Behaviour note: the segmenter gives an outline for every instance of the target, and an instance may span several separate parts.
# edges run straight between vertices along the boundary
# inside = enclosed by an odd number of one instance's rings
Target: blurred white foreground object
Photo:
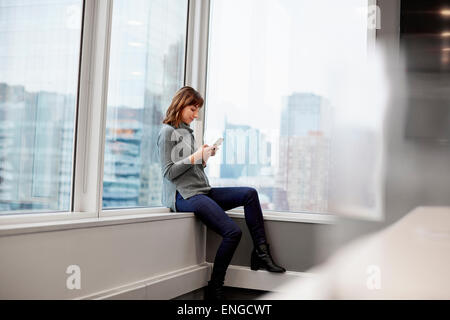
[[[339,250],[325,263],[307,271],[317,276],[307,279],[297,280],[276,288],[275,292],[262,296],[261,299],[287,299],[291,300],[310,299],[450,299],[450,207],[418,207],[398,221],[385,229],[357,240]]]

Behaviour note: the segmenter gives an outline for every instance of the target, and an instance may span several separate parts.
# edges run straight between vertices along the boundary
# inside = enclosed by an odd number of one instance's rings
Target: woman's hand
[[[208,145],[205,145],[203,152],[204,152],[204,159],[202,163],[204,168],[205,166],[206,168],[206,163],[210,156],[215,156],[216,152],[218,149],[218,147],[217,146],[213,146],[209,147]]]
[[[210,157],[215,155],[215,154],[218,149],[218,147],[212,146],[210,148],[210,146],[206,144],[201,147],[192,155],[191,156],[191,164],[198,163],[202,160],[203,165],[206,165],[206,163]]]
[[[211,156],[215,156],[216,153],[219,149],[219,147],[212,146],[211,149],[212,147],[212,151]]]
[[[216,150],[217,152],[217,147],[213,146],[208,146],[206,143],[203,147],[203,160],[205,164],[211,156],[215,156]]]

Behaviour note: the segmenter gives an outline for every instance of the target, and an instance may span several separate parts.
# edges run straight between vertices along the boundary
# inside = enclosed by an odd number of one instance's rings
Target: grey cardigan
[[[197,147],[192,133],[193,131],[188,125],[182,122],[179,129],[164,123],[159,133],[157,143],[160,161],[161,171],[163,178],[162,201],[163,205],[171,209],[172,212],[176,212],[176,192],[177,190],[184,199],[191,197],[198,194],[207,194],[211,188],[202,163],[195,164],[191,164],[190,159],[190,155],[194,153]]]

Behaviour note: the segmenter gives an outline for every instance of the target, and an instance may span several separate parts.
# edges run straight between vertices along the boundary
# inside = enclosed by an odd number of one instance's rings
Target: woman
[[[223,237],[215,257],[212,274],[206,290],[205,298],[209,300],[223,300],[223,285],[227,269],[240,240],[242,233],[239,227],[224,211],[244,205],[245,219],[254,243],[254,249],[251,256],[251,270],[262,268],[272,272],[285,272],[285,269],[275,264],[272,259],[266,239],[261,208],[257,192],[254,188],[240,187],[212,188],[204,171],[210,157],[215,155],[218,147],[205,145],[195,148],[195,141],[190,124],[194,119],[198,118],[198,113],[204,101],[200,94],[192,88],[187,86],[180,89],[175,95],[166,113],[163,126],[158,137],[158,147],[163,178],[163,186],[162,203],[173,211],[180,212],[193,212],[208,227]]]

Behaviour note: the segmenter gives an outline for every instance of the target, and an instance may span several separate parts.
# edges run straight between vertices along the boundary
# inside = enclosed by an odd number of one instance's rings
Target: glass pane
[[[205,137],[205,143],[212,144],[219,136],[225,139],[217,157],[206,168],[211,184],[215,186],[254,186],[258,191],[262,207],[271,211],[334,212],[332,204],[337,194],[333,186],[342,177],[334,174],[333,166],[352,154],[354,147],[363,147],[364,162],[352,167],[357,174],[350,173],[347,180],[355,179],[353,189],[364,186],[354,198],[345,199],[350,203],[371,207],[376,206],[373,194],[363,184],[370,178],[364,172],[372,172],[377,160],[373,153],[376,143],[373,128],[378,122],[365,99],[370,97],[370,83],[367,87],[362,74],[368,58],[368,14],[369,4],[367,0],[247,0],[213,0],[211,9]],[[346,145],[352,152],[342,149]],[[343,198],[349,194],[340,194]]]
[[[108,208],[161,206],[161,195],[162,181],[156,147],[156,140],[165,112],[175,92],[183,85],[188,4],[187,0],[115,0],[113,14],[106,135],[103,192],[103,207]]]
[[[47,211],[69,211],[71,206],[74,130],[74,120],[77,98],[82,12],[82,0],[0,0],[0,214],[23,212]]]

